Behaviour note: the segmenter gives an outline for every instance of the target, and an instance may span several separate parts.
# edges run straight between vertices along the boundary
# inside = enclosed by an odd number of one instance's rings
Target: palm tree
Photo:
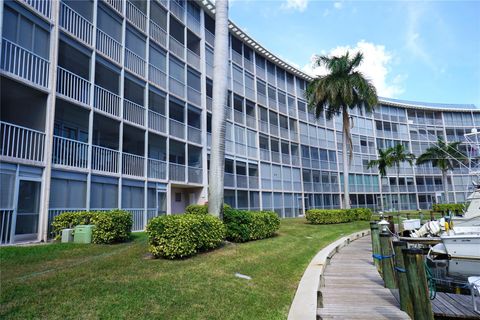
[[[429,147],[425,152],[418,157],[416,164],[419,165],[427,163],[431,163],[433,167],[436,167],[440,169],[442,173],[442,183],[444,188],[445,200],[448,203],[448,187],[447,174],[449,170],[453,170],[455,162],[459,163],[464,162],[468,160],[467,156],[459,149],[460,142],[455,142],[447,143],[439,136],[437,142],[434,146]]]
[[[391,154],[392,148],[387,148],[389,149],[381,150],[383,149],[378,149],[378,159],[369,161],[367,165],[368,170],[369,169],[373,167],[377,168],[379,173],[382,178],[386,176],[387,175],[386,170],[392,166],[391,158]],[[384,211],[384,205],[383,200],[382,187],[380,183],[380,195],[382,211]]]
[[[228,63],[228,37],[229,33],[228,24],[228,0],[215,0],[215,16],[216,16],[214,50],[215,48],[213,75],[212,114],[212,136],[210,166],[208,206],[209,213],[223,219],[224,183],[224,169],[225,147],[225,103],[227,95]]]
[[[399,186],[400,166],[401,164],[407,162],[411,167],[415,159],[415,155],[409,152],[403,144],[397,144],[396,146],[389,148],[391,162],[392,166],[396,166],[397,180],[397,190],[398,212],[400,212],[400,190]]]
[[[360,72],[356,70],[364,58],[362,53],[358,53],[351,59],[348,51],[345,55],[337,57],[320,56],[316,58],[315,65],[320,66],[324,65],[330,72],[326,75],[317,77],[307,87],[306,93],[309,109],[313,110],[318,119],[325,112],[327,120],[329,120],[336,116],[342,115],[343,123],[343,142],[342,146],[344,187],[344,208],[350,208],[349,183],[349,172],[350,162],[353,155],[352,151],[351,126],[349,111],[357,108],[362,115],[364,111],[369,112],[373,110],[378,101],[376,90],[372,83]],[[348,146],[349,156],[347,156],[347,148]]]

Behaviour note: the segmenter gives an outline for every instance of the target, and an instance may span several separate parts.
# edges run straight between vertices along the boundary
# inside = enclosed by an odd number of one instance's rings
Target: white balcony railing
[[[169,48],[170,46],[170,51],[174,54],[179,58],[183,60],[185,59],[185,46],[182,44],[177,40],[171,36],[170,37],[170,41]]]
[[[23,0],[23,2],[27,4],[32,8],[43,15],[44,16],[50,19],[51,17],[51,1],[49,0]]]
[[[180,21],[184,23],[185,21],[185,8],[179,5],[178,2],[174,1],[169,1],[170,5],[170,9],[174,16],[178,18]]]
[[[80,168],[87,168],[88,160],[88,144],[75,140],[57,136],[54,136],[53,140],[53,144],[52,161],[55,164],[65,166]]]
[[[181,98],[184,98],[185,96],[185,84],[178,80],[172,77],[169,77],[169,90],[176,95]]]
[[[126,7],[126,16],[127,20],[131,22],[131,23],[142,31],[144,32],[146,31],[147,17],[145,14],[130,1],[127,0]]]
[[[176,137],[183,139],[185,139],[185,124],[176,120],[172,119],[170,119],[169,124],[170,130],[170,134]]]
[[[2,39],[1,69],[7,72],[24,79],[34,84],[42,86],[46,88],[48,87],[49,66],[49,61],[18,45],[6,39]]]
[[[185,174],[186,176],[185,169],[185,165],[178,164],[174,163],[170,163],[169,166],[169,179],[175,181],[185,181]]]
[[[149,109],[149,113],[148,122],[149,122],[148,127],[153,130],[158,131],[156,132],[166,133],[166,117],[163,115],[154,111],[150,110]]]
[[[132,231],[143,231],[144,229],[145,224],[144,222],[145,218],[144,213],[144,209],[142,208],[122,208],[125,210],[129,212],[132,216]]]
[[[120,114],[121,99],[118,95],[111,92],[99,86],[95,85],[94,90],[94,107],[97,109],[110,114],[118,117]]]
[[[162,89],[166,89],[166,77],[167,79],[166,73],[151,64],[149,64],[149,80],[154,84],[162,88]]]
[[[128,100],[124,99],[124,101],[123,118],[126,120],[142,126],[145,124],[145,108],[142,106],[138,104]]]
[[[151,20],[150,21],[150,29],[149,31],[151,39],[153,40],[162,46],[166,48],[167,44],[167,32],[161,27],[157,24]]]
[[[144,157],[133,154],[123,152],[122,155],[122,173],[126,175],[135,176],[144,176]]]
[[[66,31],[72,35],[92,47],[93,33],[93,24],[77,12],[71,8],[62,1],[60,4],[60,26]]]
[[[202,175],[202,168],[192,167],[188,167],[188,182],[197,183],[202,183],[203,178]]]
[[[93,145],[92,148],[92,169],[94,170],[107,172],[114,173],[118,173],[119,151],[99,146]]]
[[[201,34],[201,25],[199,20],[198,20],[193,16],[189,13],[187,13],[187,27],[195,33],[200,36]]]
[[[149,158],[148,161],[148,176],[149,178],[165,180],[167,179],[167,165],[165,161],[154,159]]]
[[[57,93],[81,103],[88,105],[90,97],[90,83],[88,80],[81,77],[61,67],[57,67]]]
[[[189,64],[197,70],[200,71],[200,56],[192,51],[188,49],[187,50],[187,63]]]
[[[39,131],[24,127],[1,121],[0,122],[0,136],[1,144],[0,155],[4,157],[22,159],[40,162],[43,162],[44,158],[45,138],[45,134]]]
[[[188,101],[198,106],[201,106],[201,92],[189,86],[187,86],[187,97]]]
[[[197,128],[190,126],[189,125],[187,129],[188,133],[188,139],[189,141],[194,143],[201,144],[202,140],[201,137],[201,130]]]
[[[122,53],[122,47],[121,43],[116,40],[101,30],[97,28],[96,49],[103,54],[118,63],[121,63]]]
[[[130,71],[142,77],[146,76],[145,75],[146,62],[143,58],[136,54],[132,51],[127,48],[125,48],[125,67]]]
[[[123,14],[123,0],[103,0],[108,4],[114,9],[121,14]]]

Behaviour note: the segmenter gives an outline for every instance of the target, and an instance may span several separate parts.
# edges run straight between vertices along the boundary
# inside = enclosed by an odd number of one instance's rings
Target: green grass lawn
[[[218,250],[201,254],[189,259],[172,261],[160,259],[147,259],[147,239],[145,234],[135,234],[132,242],[115,245],[96,245],[56,244],[15,247],[4,247],[0,249],[1,290],[0,295],[0,319],[29,319],[33,318],[52,319],[96,318],[113,319],[155,318],[162,319],[285,319],[300,279],[308,263],[321,248],[340,237],[368,227],[368,221],[325,226],[306,224],[305,219],[283,219],[277,237],[241,244],[227,244]],[[253,280],[246,280],[235,277],[236,272],[250,276]]]

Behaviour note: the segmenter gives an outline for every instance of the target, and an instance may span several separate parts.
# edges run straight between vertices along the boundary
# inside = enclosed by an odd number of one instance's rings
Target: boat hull
[[[476,259],[480,259],[480,234],[457,234],[455,235],[445,235],[440,237],[444,245],[449,256],[453,258]]]

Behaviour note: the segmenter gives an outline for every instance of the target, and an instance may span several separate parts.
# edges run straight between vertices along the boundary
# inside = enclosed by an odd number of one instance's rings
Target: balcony
[[[257,102],[262,105],[266,106],[266,101],[267,99],[265,95],[259,92],[257,92]]]
[[[206,101],[207,110],[211,112],[212,110],[212,98],[207,96]]]
[[[225,172],[224,175],[224,186],[227,187],[235,187],[235,175],[232,173]]]
[[[50,64],[49,61],[18,45],[4,38],[2,41],[2,50],[0,66],[2,70],[13,75],[21,78],[33,84],[48,88],[49,68]]]
[[[86,44],[92,47],[93,43],[93,26],[91,22],[86,19],[81,15],[67,5],[63,2],[60,2],[60,20],[59,24],[65,31]]]
[[[145,108],[142,106],[131,101],[125,99],[124,102],[123,118],[126,120],[139,125],[144,126],[145,122]]]
[[[280,127],[280,136],[284,139],[289,139],[289,132],[288,128],[286,128]]]
[[[167,163],[164,161],[149,158],[148,161],[148,178],[158,179],[162,180],[166,180],[167,178]]]
[[[34,0],[23,0],[23,2],[29,6],[37,12],[49,19],[51,18],[51,1],[45,1],[47,0],[42,1]]]
[[[125,210],[129,212],[130,212],[133,221],[132,226],[132,231],[143,231],[144,229],[144,209],[142,208],[122,208]]]
[[[122,15],[123,15],[123,0],[104,0],[104,2],[108,4],[115,10]]]
[[[248,157],[251,158],[256,158],[258,157],[257,152],[257,147],[255,146],[249,146],[247,147],[248,153]]]
[[[253,69],[254,69],[253,64],[253,62],[244,57],[244,65],[245,69],[252,73],[254,72]]]
[[[188,102],[195,104],[193,105],[201,106],[201,92],[189,86],[187,86],[187,98]]]
[[[170,77],[169,80],[169,89],[171,92],[172,93],[183,99],[184,99],[185,95],[185,84],[182,82],[172,77]]]
[[[156,67],[151,64],[149,64],[149,80],[155,85],[165,90],[167,86],[166,87],[166,82],[167,76],[165,72]]]
[[[245,94],[247,98],[251,100],[255,100],[255,91],[254,89],[247,86],[245,86]]]
[[[202,176],[203,171],[202,168],[194,167],[190,167],[189,165],[188,170],[188,182],[201,184],[203,180],[203,174]]]
[[[166,117],[163,115],[154,111],[150,110],[149,109],[149,112],[148,123],[149,121],[148,128],[161,133],[165,133],[167,132],[166,127]]]
[[[243,83],[236,80],[234,80],[233,83],[233,91],[239,94],[240,95],[244,95],[244,88]]]
[[[120,115],[121,97],[95,84],[94,90],[94,108],[114,116],[119,117]]]
[[[201,134],[201,130],[197,128],[190,126],[187,127],[188,135],[188,139],[189,141],[197,144],[201,144],[202,140]]]
[[[143,58],[136,54],[132,51],[127,48],[125,48],[125,67],[130,71],[138,75],[143,78],[145,75],[146,62]]]
[[[7,158],[28,160],[36,162],[43,162],[44,158],[45,139],[45,135],[43,132],[5,122],[0,121],[0,137],[1,143],[0,156]]]
[[[178,2],[174,1],[169,1],[170,5],[170,10],[173,15],[178,18],[181,22],[185,23],[185,8],[179,5]]]
[[[201,36],[201,30],[200,21],[198,20],[193,16],[189,13],[187,13],[187,26],[188,28],[199,36]]]
[[[266,161],[270,161],[270,152],[269,150],[260,148],[260,159]]]
[[[205,30],[205,40],[210,46],[214,47],[214,45],[215,35],[206,29]]]
[[[170,163],[169,166],[169,179],[175,181],[184,182],[185,180],[186,175],[185,170],[185,165],[173,163]]]
[[[170,40],[169,47],[171,52],[175,55],[182,60],[186,59],[185,58],[185,46],[171,36],[170,35]]]
[[[100,53],[113,60],[120,65],[122,56],[122,47],[121,43],[117,41],[101,30],[97,28],[96,48]]]
[[[249,188],[252,189],[258,189],[259,187],[259,180],[257,176],[250,176],[248,177],[249,183]]]
[[[200,56],[192,51],[188,49],[187,50],[187,63],[196,69],[196,70],[200,71]]]
[[[126,16],[127,20],[133,24],[133,25],[139,29],[144,32],[146,31],[147,17],[146,15],[131,2],[127,0],[126,7]]]
[[[246,123],[249,128],[251,128],[255,129],[256,127],[256,122],[257,122],[255,117],[247,114],[246,117]]]
[[[87,168],[88,162],[88,144],[86,143],[58,136],[54,136],[53,140],[52,163],[57,165],[69,167],[82,168]]]
[[[170,130],[170,134],[176,137],[181,139],[185,139],[185,124],[176,120],[172,119],[171,118],[169,122]]]
[[[273,135],[278,136],[279,134],[279,128],[278,126],[274,124],[270,124],[270,134]]]
[[[150,28],[149,32],[150,34],[150,38],[160,45],[165,48],[167,47],[167,32],[157,24],[154,22],[150,20]]]
[[[118,173],[119,155],[119,151],[99,146],[93,145],[92,148],[92,170],[113,173]]]
[[[144,163],[145,165],[144,157],[133,154],[127,153],[123,152],[125,153],[122,153],[122,173],[126,175],[143,177],[144,175]]]
[[[290,164],[290,156],[291,155],[287,154],[282,153],[281,158],[282,156],[282,163],[285,164]]]
[[[89,105],[90,101],[90,83],[88,80],[81,77],[61,67],[57,67],[57,93],[73,100],[82,104]]]
[[[242,124],[242,126],[245,122],[244,118],[244,114],[240,111],[236,110],[234,110],[234,122],[238,124]]]

